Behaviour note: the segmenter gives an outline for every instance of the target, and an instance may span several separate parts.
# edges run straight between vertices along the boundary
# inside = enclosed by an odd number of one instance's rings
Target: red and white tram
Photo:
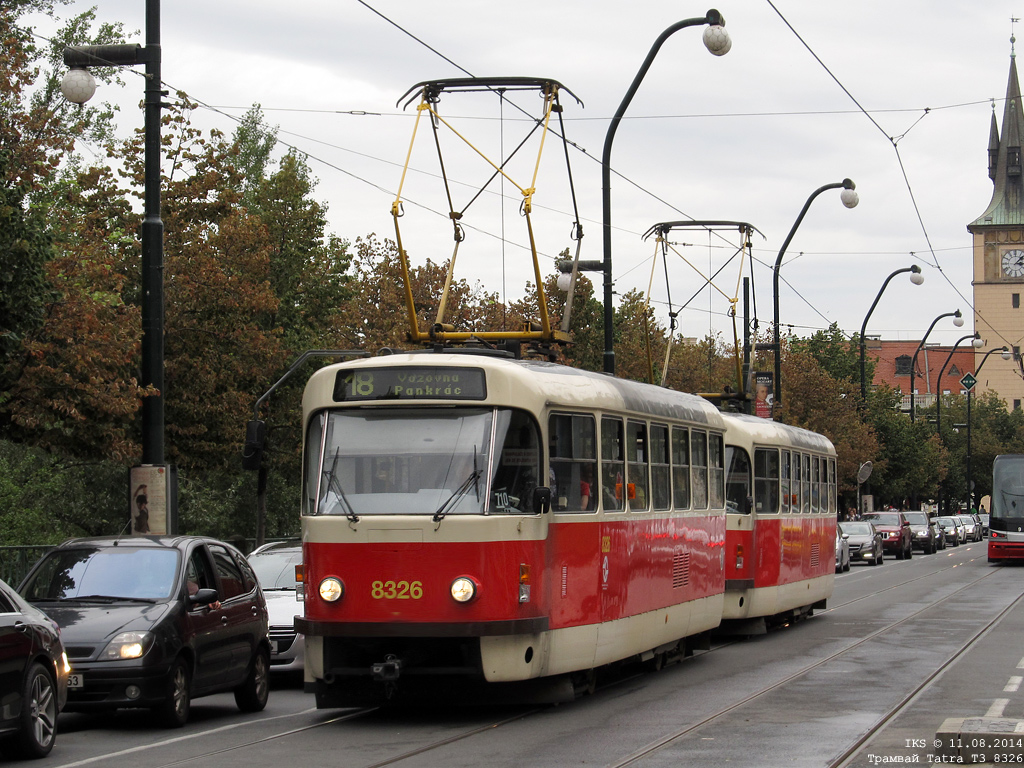
[[[748,420],[726,416],[701,397],[543,362],[449,351],[388,355],[326,366],[311,377],[303,401],[305,439],[302,514],[305,589],[303,614],[295,623],[306,639],[306,688],[316,693],[318,707],[373,703],[391,696],[434,692],[440,675],[448,686],[490,684],[514,690],[528,685],[533,700],[564,700],[593,679],[593,669],[628,658],[659,659],[686,651],[686,639],[707,633],[736,610],[784,612],[799,594],[807,605],[827,598],[833,581],[803,551],[817,551],[817,563],[831,567],[835,525],[834,452],[823,438],[765,425],[759,433]],[[789,485],[779,478],[773,492],[796,500],[769,520],[756,507],[773,493],[756,465],[770,444],[801,466]],[[752,512],[727,513],[726,444],[753,457]],[[775,554],[754,566],[761,545],[776,547]],[[727,527],[734,528],[744,543],[730,547]],[[779,582],[771,593],[772,557]],[[828,494],[831,514],[820,507]]]
[[[724,620],[734,620],[730,628],[744,634],[764,633],[767,623],[785,621],[808,614],[815,607],[822,607],[833,590],[835,574],[834,561],[837,518],[836,452],[830,440],[817,433],[757,417],[727,414],[727,518]]]

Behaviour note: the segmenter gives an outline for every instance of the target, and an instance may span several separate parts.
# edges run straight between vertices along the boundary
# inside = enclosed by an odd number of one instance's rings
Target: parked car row
[[[243,713],[261,711],[268,703],[270,670],[302,670],[303,638],[295,634],[294,615],[302,611],[297,599],[295,565],[302,563],[299,545],[268,545],[247,557],[226,542],[192,536],[71,539],[43,555],[16,590],[0,580],[0,755],[43,757],[54,747],[59,712],[147,708],[166,726],[179,727],[187,723],[192,699],[229,690]]]

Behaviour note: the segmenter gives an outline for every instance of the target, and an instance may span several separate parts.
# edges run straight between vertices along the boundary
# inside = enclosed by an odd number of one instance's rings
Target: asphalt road
[[[275,682],[267,709],[255,715],[240,715],[230,694],[194,700],[190,722],[181,730],[165,730],[153,724],[148,713],[127,711],[104,715],[63,714],[55,750],[40,765],[67,768],[80,766],[127,767],[204,766],[364,768],[389,765],[411,768],[574,766],[788,766],[879,765],[886,756],[934,763],[934,734],[946,717],[982,715],[1001,705],[1003,716],[1024,718],[1024,695],[1004,692],[1023,654],[1024,609],[1016,605],[1024,590],[1024,569],[988,566],[983,542],[905,561],[887,559],[881,567],[856,564],[849,573],[838,575],[829,608],[802,622],[759,637],[725,641],[678,664],[656,672],[632,670],[572,704],[538,708],[493,706],[461,709],[440,690],[436,706],[416,711],[315,710],[313,699],[296,683]]]

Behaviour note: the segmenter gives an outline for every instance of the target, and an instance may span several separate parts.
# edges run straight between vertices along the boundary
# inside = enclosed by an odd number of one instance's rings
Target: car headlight
[[[343,596],[344,592],[344,587],[342,582],[337,577],[327,577],[320,582],[319,589],[320,598],[328,602],[335,602]]]
[[[465,603],[470,601],[475,597],[477,586],[473,580],[467,577],[459,577],[452,582],[450,590],[454,600],[461,603]]]
[[[121,633],[114,637],[106,647],[100,657],[101,660],[119,660],[136,659],[142,657],[153,644],[154,636],[152,632],[140,632],[130,631]]]

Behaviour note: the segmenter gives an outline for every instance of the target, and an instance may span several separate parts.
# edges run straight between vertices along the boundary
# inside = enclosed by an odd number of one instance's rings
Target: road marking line
[[[1003,716],[1004,709],[1009,704],[1009,699],[995,699],[987,712],[986,712],[985,717],[990,718],[999,718]]]
[[[1023,658],[1018,662],[1017,667],[1017,669],[1024,669],[1024,658]]]
[[[1005,692],[1017,692],[1020,688],[1022,681],[1024,681],[1024,677],[1018,676],[1011,676],[1003,690]]]

